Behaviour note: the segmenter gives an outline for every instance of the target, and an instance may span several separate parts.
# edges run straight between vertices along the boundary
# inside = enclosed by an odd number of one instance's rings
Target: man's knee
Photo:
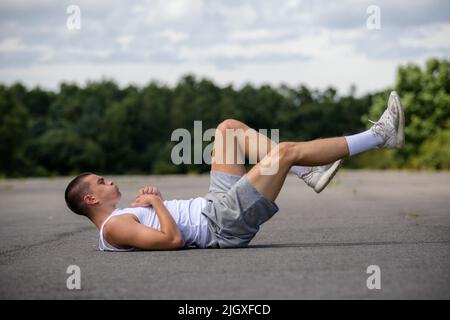
[[[217,126],[217,129],[224,132],[228,129],[237,129],[244,128],[244,124],[241,122],[237,120],[233,119],[227,119],[223,121]]]

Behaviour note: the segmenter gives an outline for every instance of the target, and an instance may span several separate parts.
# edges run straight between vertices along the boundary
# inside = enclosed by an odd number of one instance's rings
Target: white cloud
[[[72,47],[74,48],[69,48],[64,51],[64,54],[74,56],[72,57],[77,57],[88,56],[96,58],[105,58],[109,57],[112,53],[112,50],[108,49],[98,49],[94,50],[86,48],[80,48]]]
[[[405,47],[417,48],[432,49],[446,48],[450,48],[450,24],[442,24],[435,26],[427,26],[420,28],[419,32],[419,36],[411,36],[404,38],[400,40],[400,44]]]
[[[100,80],[104,78],[114,78],[123,86],[130,84],[145,85],[152,79],[160,81],[169,85],[174,85],[183,74],[192,73],[199,77],[205,77],[213,79],[220,85],[227,85],[231,83],[239,87],[249,82],[256,85],[269,84],[276,86],[282,83],[297,86],[300,82],[312,87],[321,88],[328,86],[333,86],[345,93],[352,84],[357,84],[360,93],[383,88],[388,85],[393,85],[397,63],[390,61],[381,61],[374,63],[366,58],[359,56],[349,55],[343,60],[342,56],[321,58],[311,61],[284,62],[282,61],[262,66],[257,64],[240,65],[239,69],[218,69],[212,63],[188,62],[181,65],[166,65],[149,63],[123,64],[65,64],[42,66],[7,68],[1,71],[3,80],[12,83],[18,75],[29,86],[39,85],[54,89],[61,80],[77,82],[81,84],[88,80]],[[352,69],[347,68],[349,64],[353,65]]]
[[[20,51],[26,49],[26,47],[21,43],[21,39],[16,37],[11,37],[3,39],[0,43],[0,52],[9,52],[7,53]]]
[[[130,45],[134,38],[132,35],[123,35],[118,37],[117,36],[117,41],[121,47],[121,49],[126,51],[127,50],[130,48]]]
[[[235,41],[261,40],[272,40],[282,36],[287,35],[289,30],[284,29],[284,30],[259,29],[258,29],[250,29],[246,30],[239,30],[231,33],[229,37],[230,40]]]
[[[181,32],[169,29],[167,29],[162,32],[161,31],[161,36],[166,39],[170,41],[169,42],[174,44],[187,40],[189,37],[190,36],[186,33]]]
[[[190,12],[191,5],[196,2],[198,2],[198,0],[173,0],[169,1],[165,1],[166,5],[162,6],[162,15],[169,19],[177,19],[181,18]]]
[[[25,45],[21,39],[16,37],[9,37],[0,42],[0,54],[8,54],[13,56],[19,54],[35,54],[39,56],[38,61],[44,63],[50,61],[55,55],[55,50],[51,47],[47,45]]]
[[[301,0],[289,0],[284,4],[284,8],[288,10],[291,10],[296,8],[300,6],[301,4]]]
[[[150,0],[121,2],[77,0],[82,12],[82,29],[78,32],[69,32],[65,26],[66,8],[70,1],[46,0],[42,2],[32,0],[0,1],[0,82],[20,81],[54,87],[63,80],[101,79],[102,76],[113,77],[125,84],[129,82],[146,83],[151,77],[173,83],[186,73],[206,76],[221,83],[267,82],[276,85],[283,81],[294,85],[300,82],[313,86],[333,85],[344,91],[354,82],[362,93],[393,84],[396,66],[410,62],[421,62],[432,55],[449,58],[450,52],[450,15],[444,13],[449,5],[438,0],[396,1],[378,0],[382,16],[382,30],[370,32],[365,26],[366,10],[371,1],[344,0],[337,3],[318,0]]]
[[[176,23],[185,20],[191,21],[204,11],[204,0],[151,0],[146,2],[145,7],[142,5],[137,5],[132,8],[135,13],[146,13],[146,22],[150,25],[157,25],[163,23]]]
[[[221,57],[228,58],[244,58],[248,59],[255,58],[262,55],[280,55],[304,57],[315,59],[322,57],[336,56],[340,55],[344,56],[353,50],[351,45],[348,41],[336,44],[332,42],[332,36],[334,33],[326,29],[322,29],[315,33],[310,35],[292,37],[283,41],[271,42],[255,42],[257,43],[235,42],[212,45],[206,48],[195,48],[184,46],[179,49],[180,56],[184,59],[191,60],[207,60],[212,57],[217,59]],[[238,33],[238,38],[254,39],[267,36],[271,33],[251,33]],[[338,38],[351,38],[356,35],[346,35],[345,32],[338,32],[334,34]]]
[[[226,2],[221,2],[217,1],[211,6],[213,6],[210,10],[210,12],[216,12],[216,15],[221,18],[221,21],[226,28],[231,31],[243,29],[251,27],[252,25],[256,23],[259,17],[258,13],[255,7],[245,2],[240,3],[236,5],[229,6],[224,4]]]

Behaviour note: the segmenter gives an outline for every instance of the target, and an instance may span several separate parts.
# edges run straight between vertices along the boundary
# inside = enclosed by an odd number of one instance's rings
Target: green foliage
[[[450,61],[445,60],[429,59],[424,70],[415,65],[409,65],[398,68],[397,81],[395,89],[400,95],[405,112],[405,118],[406,126],[405,130],[406,142],[405,147],[395,153],[396,163],[392,165],[407,168],[429,168],[442,169],[440,165],[429,165],[420,161],[425,161],[430,158],[426,153],[436,145],[433,141],[438,138],[442,140],[445,135],[445,130],[450,128]],[[370,113],[363,120],[369,118],[376,121],[386,107],[386,102],[391,91],[390,89],[376,95]],[[443,157],[448,154],[449,144],[442,146],[438,158]]]
[[[50,172],[57,172],[62,174],[66,174],[83,171],[98,171],[102,166],[103,157],[101,149],[95,141],[87,138],[81,138],[78,134],[73,131],[61,129],[53,129],[46,132],[35,141],[29,148],[30,155],[34,156],[37,163],[44,167]]]
[[[0,146],[0,173],[9,176],[14,176],[20,172],[20,168],[17,167],[18,161],[22,157],[24,145],[28,137],[29,127],[29,113],[23,104],[24,88],[19,85],[15,85],[7,89],[5,86],[0,86],[0,137],[1,141]]]
[[[418,155],[414,157],[409,161],[410,167],[417,169],[441,169],[450,170],[450,129],[446,129],[438,131],[435,135],[428,138],[420,147]]]
[[[176,166],[171,163],[171,151],[176,142],[171,142],[171,133],[178,128],[186,128],[194,137],[193,126],[196,120],[202,120],[203,130],[216,127],[223,119],[236,118],[256,129],[279,129],[280,140],[306,140],[350,134],[364,130],[369,124],[368,119],[377,120],[385,108],[390,91],[394,89],[398,91],[404,104],[406,116],[406,147],[399,151],[375,150],[358,156],[346,161],[347,168],[377,168],[450,169],[450,163],[450,61],[430,59],[424,68],[414,65],[400,66],[395,87],[359,97],[354,96],[355,88],[347,95],[340,96],[332,86],[322,91],[311,89],[303,85],[294,88],[286,85],[275,87],[264,85],[258,87],[248,84],[237,90],[231,85],[220,87],[207,79],[198,79],[193,75],[186,75],[172,88],[153,82],[142,88],[131,86],[120,89],[114,81],[89,82],[85,87],[63,82],[57,92],[47,91],[37,87],[29,90],[19,83],[9,86],[0,85],[0,177],[74,174],[81,171],[95,171],[118,174],[145,173],[163,174],[208,172],[211,168],[207,164],[197,165],[189,164]],[[204,147],[211,142],[204,142]]]
[[[181,173],[180,168],[177,166],[167,162],[159,161],[155,163],[153,170],[153,174],[176,174]]]

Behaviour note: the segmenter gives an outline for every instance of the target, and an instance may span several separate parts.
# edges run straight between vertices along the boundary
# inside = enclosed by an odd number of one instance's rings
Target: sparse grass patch
[[[402,210],[400,213],[401,216],[416,218],[418,218],[422,216],[422,214],[414,211],[406,210]]]
[[[8,185],[4,185],[0,186],[0,190],[3,191],[8,191],[13,189],[14,187],[14,185],[6,184]]]
[[[335,177],[333,180],[331,180],[328,186],[329,187],[337,187],[341,185],[342,184],[342,180],[338,178]]]

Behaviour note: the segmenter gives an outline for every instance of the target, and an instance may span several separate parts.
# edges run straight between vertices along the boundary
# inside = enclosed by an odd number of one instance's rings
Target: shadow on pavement
[[[276,244],[272,244],[250,245],[246,249],[273,248],[300,247],[308,248],[311,247],[339,247],[362,246],[395,245],[399,245],[422,244],[445,244],[450,243],[450,241],[417,241],[405,242],[387,241],[382,242],[344,242],[332,243],[328,242],[318,243],[298,243]]]

